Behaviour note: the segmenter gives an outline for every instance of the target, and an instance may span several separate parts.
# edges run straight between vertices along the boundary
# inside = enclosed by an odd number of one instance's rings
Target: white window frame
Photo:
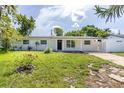
[[[40,44],[43,45],[47,45],[47,40],[40,40]],[[42,43],[42,41],[45,41],[45,43]]]
[[[75,40],[66,40],[66,48],[75,48]],[[74,46],[73,44],[74,42]]]

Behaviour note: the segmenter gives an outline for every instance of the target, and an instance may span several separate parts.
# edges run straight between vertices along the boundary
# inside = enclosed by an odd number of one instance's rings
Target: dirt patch
[[[19,66],[16,70],[16,72],[19,73],[25,73],[23,72],[27,73],[31,73],[33,71],[34,67],[32,64],[27,64],[29,65]]]
[[[100,69],[97,71],[92,69],[92,65],[91,64],[87,67],[90,69],[90,74],[86,81],[86,86],[89,88],[124,88],[124,69],[120,68],[121,67],[116,67],[106,64],[102,65]]]

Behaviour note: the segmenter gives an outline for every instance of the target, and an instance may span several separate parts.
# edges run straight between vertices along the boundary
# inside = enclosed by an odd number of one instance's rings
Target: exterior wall
[[[16,46],[15,50],[20,50],[21,45],[22,47],[21,51],[22,50],[28,50],[28,46],[32,47],[31,51],[32,50],[45,50],[47,48],[51,48],[55,51],[57,51],[57,40],[62,40],[62,51],[82,51],[86,52],[91,51],[97,52],[95,51],[104,51],[103,44],[104,43],[98,43],[98,39],[62,39],[48,38],[30,38],[29,40],[29,44],[23,44],[23,41],[18,42],[14,45]],[[74,40],[75,42],[75,47],[73,48],[67,48],[66,45],[66,40]],[[91,44],[90,45],[86,45],[84,44],[84,40],[90,40],[91,42]],[[42,45],[40,42],[40,40],[47,40],[47,44],[46,45]],[[39,42],[39,46],[38,44],[37,49],[35,43],[35,42]]]
[[[97,40],[95,39],[85,39],[83,40],[82,41],[83,44],[82,45],[82,50],[85,51],[97,51]],[[84,42],[86,40],[90,40],[91,44],[90,42],[90,45],[85,45]]]
[[[75,48],[68,48],[66,47],[66,40],[68,40],[68,39],[63,40],[63,51],[84,51],[84,52],[97,52],[97,51],[101,51],[101,52],[106,51],[104,50],[105,49],[103,45],[104,40],[102,40],[102,42],[99,43],[98,41],[98,39],[78,39],[78,40],[74,40],[75,41]],[[86,45],[84,43],[85,40],[90,40],[91,43],[90,43],[90,45]],[[73,39],[71,39],[72,41]],[[70,40],[70,39],[69,39]]]
[[[106,52],[106,39],[102,39],[102,42],[100,46],[101,47],[100,52]]]
[[[113,45],[113,44],[109,43],[112,42],[112,40],[105,39],[101,39],[100,38],[101,42],[98,42],[98,39],[81,39],[77,40],[73,39],[67,39],[63,40],[63,49],[62,47],[63,51],[77,51],[92,52],[110,52],[105,50],[107,50],[107,47],[105,46],[109,46],[110,49],[110,44],[113,48]],[[76,44],[75,42],[75,48],[67,48],[66,45],[66,40],[75,40]],[[117,46],[119,47],[120,49],[120,50],[116,50],[116,51],[120,51],[124,50],[124,49],[122,49],[121,48],[123,48],[123,45],[124,45],[123,43],[120,47],[120,45],[116,45],[115,43],[114,41],[114,45],[115,44],[114,46]],[[84,42],[86,40],[90,40],[91,42],[91,44],[89,45],[85,45]],[[111,52],[116,52],[112,50]],[[118,40],[116,37],[115,40]],[[109,42],[107,42],[107,41],[111,41]],[[116,48],[118,47],[116,47],[114,47]]]
[[[30,50],[45,50],[47,48],[53,48],[51,49],[56,50],[56,43],[55,45],[56,41],[57,40],[45,39],[47,38],[43,39],[31,39],[29,40],[29,44],[23,44],[23,41],[17,43],[14,45],[18,47],[14,49],[16,50],[20,50],[21,45],[22,46],[22,50],[28,50],[28,46],[29,46],[33,49]],[[40,40],[47,40],[47,44],[41,44]],[[35,42],[39,42],[39,45],[37,45],[37,48]]]
[[[48,48],[50,48],[54,50],[55,51],[57,51],[57,42],[56,44],[57,40],[55,39],[49,39],[48,42]]]
[[[124,52],[124,38],[117,37],[113,36],[109,36],[106,40],[106,52]]]
[[[62,40],[62,51],[78,51],[91,52],[89,51],[94,52],[99,52],[97,51],[102,52],[124,52],[124,38],[122,38],[115,36],[109,36],[109,37],[105,39],[101,39],[102,41],[103,42],[98,42],[98,39],[94,38],[96,39],[87,38],[77,39],[76,38],[68,39],[63,38],[63,37],[59,39],[60,38],[48,38],[50,37],[46,38],[30,38],[29,40],[29,44],[23,44],[23,41],[22,41],[15,43],[16,48],[14,49],[16,50],[20,50],[21,45],[22,47],[21,51],[22,50],[28,50],[28,46],[31,46],[32,48],[32,50],[45,50],[47,48],[51,48],[55,51],[57,51],[57,40]],[[66,40],[74,40],[75,42],[75,48],[67,48],[66,45]],[[86,45],[84,44],[84,40],[91,40],[91,44],[90,45]],[[40,41],[41,40],[47,40],[47,44],[46,45],[42,45]],[[37,49],[36,48],[35,42],[39,42],[39,46],[38,44]]]

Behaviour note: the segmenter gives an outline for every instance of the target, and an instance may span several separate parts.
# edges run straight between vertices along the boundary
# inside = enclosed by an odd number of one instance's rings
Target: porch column
[[[83,51],[83,41],[84,40],[80,39],[80,51]]]

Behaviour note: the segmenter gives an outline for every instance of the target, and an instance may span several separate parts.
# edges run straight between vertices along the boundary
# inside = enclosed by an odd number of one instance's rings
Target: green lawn
[[[96,57],[88,55],[89,54],[73,53],[63,53],[59,52],[59,53],[54,52],[49,54],[45,54],[42,52],[23,52],[19,51],[17,52],[12,52],[4,53],[0,53],[0,87],[29,87],[33,88],[38,87],[68,87],[72,86],[77,87],[86,87],[85,85],[85,81],[87,77],[89,74],[88,64],[89,64],[93,63],[94,69],[98,69],[102,63],[103,64],[111,63]],[[36,65],[34,70],[31,74],[27,74],[23,73],[21,74],[16,72],[16,66],[13,64],[17,64],[15,60],[18,57],[24,54],[27,53],[31,53],[35,55],[38,55],[38,57],[32,64]]]
[[[111,53],[119,56],[124,56],[124,52],[119,52],[115,53]]]

